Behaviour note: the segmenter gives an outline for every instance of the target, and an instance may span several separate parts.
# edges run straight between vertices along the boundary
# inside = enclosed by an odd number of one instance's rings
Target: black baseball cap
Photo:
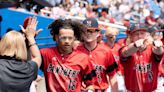
[[[84,20],[83,23],[83,24],[87,26],[87,29],[99,29],[98,26],[98,21],[94,18],[88,18]]]
[[[130,34],[135,32],[138,31],[143,31],[147,32],[148,30],[148,26],[147,26],[143,23],[133,23],[135,24],[131,24],[130,27],[129,32]]]

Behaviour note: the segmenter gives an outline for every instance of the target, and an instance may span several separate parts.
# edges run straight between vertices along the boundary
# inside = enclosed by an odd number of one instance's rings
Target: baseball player
[[[144,25],[145,24],[137,24],[133,26],[132,27],[129,34],[130,38],[130,44],[121,48],[120,53],[120,59],[122,64],[124,68],[125,84],[127,91],[132,92],[150,92],[154,91],[157,87],[157,86],[158,66],[160,62],[163,55],[164,50],[163,52],[162,42],[160,40],[156,40],[152,42],[148,42],[153,40],[149,40],[147,29]],[[154,43],[152,44],[146,44],[148,43]]]
[[[164,56],[163,56],[161,61],[158,67],[159,67],[159,71],[158,82],[157,89],[154,91],[159,92],[162,90],[164,90],[164,84],[163,86],[164,82],[164,77],[163,79],[164,75],[164,70],[163,66],[164,60]],[[149,28],[148,29],[148,33],[149,31],[150,35],[153,39],[154,40],[161,40],[164,45],[163,37],[162,28],[161,30],[158,26],[154,26]]]
[[[80,37],[80,35],[78,31],[73,28],[79,28],[78,27],[78,25],[75,27],[75,24],[71,24],[74,23],[70,20],[66,20],[58,19],[59,20],[55,20],[49,27],[50,30],[54,40],[57,42],[57,46],[55,47],[45,48],[40,50],[43,58],[43,62],[41,67],[44,73],[46,82],[47,91],[50,92],[79,92],[81,91],[81,87],[82,81],[83,79],[87,80],[87,79],[91,79],[94,74],[91,74],[94,72],[89,72],[91,68],[90,69],[91,65],[88,61],[88,56],[77,50],[73,50],[73,43],[75,39],[75,37]],[[91,77],[86,79],[85,74],[86,76],[90,76]]]
[[[106,34],[107,40],[106,45],[108,45],[111,49],[111,50],[116,62],[117,62],[118,67],[117,70],[117,77],[116,75],[117,78],[119,91],[125,91],[124,76],[123,78],[124,73],[122,64],[120,63],[119,50],[121,47],[120,45],[116,43],[116,38],[119,31],[117,28],[108,27],[106,30],[105,36]],[[111,90],[109,85],[108,91],[109,90]]]
[[[87,28],[86,30],[83,30],[84,32],[82,36],[83,38],[83,45],[79,46],[78,49],[79,49],[85,53],[89,56],[89,60],[92,64],[95,70],[96,70],[96,75],[98,75],[91,80],[93,81],[85,81],[85,82],[87,86],[91,84],[93,89],[88,89],[90,90],[94,90],[94,92],[104,92],[108,87],[108,80],[106,75],[110,76],[109,77],[109,82],[111,86],[113,92],[117,92],[118,91],[118,87],[116,77],[116,71],[117,65],[115,61],[111,51],[109,47],[108,46],[101,43],[98,43],[98,39],[100,30],[98,28],[98,23],[96,19],[92,18],[89,18],[85,20],[84,19],[83,24],[85,24]]]

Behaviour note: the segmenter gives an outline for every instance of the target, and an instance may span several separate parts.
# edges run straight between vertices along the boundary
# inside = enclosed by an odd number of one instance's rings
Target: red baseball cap
[[[23,27],[26,28],[29,21],[32,17],[28,17],[24,20]]]

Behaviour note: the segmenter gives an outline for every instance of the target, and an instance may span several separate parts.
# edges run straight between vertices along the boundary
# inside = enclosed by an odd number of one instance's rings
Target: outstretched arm
[[[28,22],[28,24],[25,30],[21,25],[21,28],[25,35],[28,41],[28,43],[32,57],[32,61],[36,62],[39,68],[41,64],[42,59],[41,61],[41,55],[39,49],[37,45],[34,37],[36,37],[34,36],[38,34],[38,31],[36,31],[36,27],[38,23],[38,20],[37,22],[36,17],[32,17]]]
[[[146,40],[142,39],[139,39],[141,40],[138,40],[132,43],[125,47],[125,49],[123,49],[122,57],[123,56],[124,57],[128,57],[137,52],[139,49],[140,48],[144,47],[144,41]]]

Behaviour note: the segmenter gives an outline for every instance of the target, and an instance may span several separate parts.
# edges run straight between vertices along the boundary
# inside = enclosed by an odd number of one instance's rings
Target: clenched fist
[[[144,45],[144,43],[145,39],[140,39],[134,42],[134,46],[138,48]]]
[[[163,44],[161,40],[155,40],[154,42],[153,40],[153,44],[155,47],[159,47],[163,46]]]

